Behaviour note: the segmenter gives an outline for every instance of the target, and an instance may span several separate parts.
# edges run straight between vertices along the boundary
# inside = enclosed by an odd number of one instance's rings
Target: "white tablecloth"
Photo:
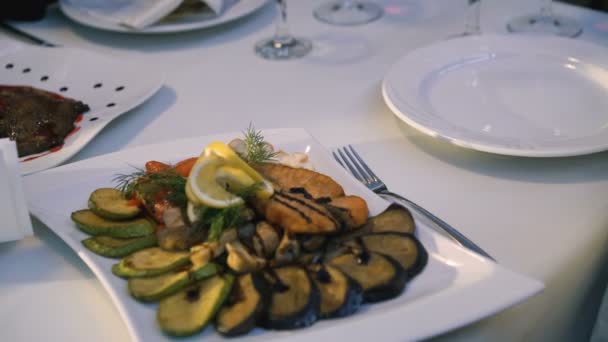
[[[166,86],[147,103],[114,121],[72,160],[78,160],[134,146],[192,136],[244,129],[251,120],[259,128],[304,127],[328,147],[353,143],[391,189],[413,199],[462,231],[507,267],[545,282],[547,290],[530,300],[484,320],[439,337],[438,340],[487,341],[581,341],[589,338],[608,275],[608,153],[570,158],[536,159],[506,157],[464,150],[424,136],[397,120],[382,101],[379,85],[390,65],[409,50],[438,41],[462,29],[465,0],[381,0],[387,13],[380,21],[357,27],[333,27],[315,21],[310,12],[322,0],[288,1],[292,31],[313,40],[314,52],[305,59],[286,62],[269,62],[253,55],[253,43],[273,33],[274,8],[270,6],[237,23],[208,30],[155,36],[136,36],[99,31],[74,24],[54,9],[41,23],[23,23],[19,27],[58,44],[80,47],[156,65],[168,75]],[[35,237],[0,246],[0,341],[128,341],[127,331],[114,306],[92,273],[66,245],[38,222]],[[536,10],[536,1],[483,0],[482,30],[503,33],[508,18]],[[586,25],[581,38],[608,46],[608,14],[557,4],[556,11],[575,17]]]

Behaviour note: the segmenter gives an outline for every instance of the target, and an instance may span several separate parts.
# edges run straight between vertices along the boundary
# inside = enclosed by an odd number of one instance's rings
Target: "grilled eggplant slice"
[[[83,240],[82,243],[87,249],[99,255],[107,257],[118,258],[124,257],[137,251],[146,248],[156,246],[157,240],[155,235],[153,234],[147,236],[135,238],[129,238],[123,239],[106,236],[96,236]]]
[[[266,328],[281,330],[300,328],[312,325],[317,320],[320,303],[320,296],[318,291],[305,269],[295,266],[285,266],[268,271],[265,275],[270,284],[272,295],[271,304],[261,321],[261,325]]]
[[[154,233],[155,224],[151,221],[144,218],[140,218],[122,221],[113,221],[105,219],[97,215],[91,210],[86,209],[76,211],[71,214],[71,218],[83,232],[94,236],[101,235],[119,238],[141,237]]]
[[[410,234],[390,233],[378,233],[361,236],[361,240],[367,249],[371,251],[390,256],[400,264],[407,273],[410,278],[414,277],[420,273],[428,261],[428,253],[416,237]]]
[[[228,273],[223,275],[216,275],[202,281],[160,301],[157,313],[157,320],[162,330],[169,335],[178,336],[188,336],[196,333],[204,329],[210,321],[214,318],[216,313],[221,307],[230,292],[233,283],[234,277]]]
[[[89,197],[88,204],[89,209],[99,216],[106,219],[113,220],[123,220],[132,218],[136,216],[140,213],[140,209],[137,205],[133,205],[130,201],[126,199],[121,191],[113,188],[101,188],[94,191]]]
[[[364,302],[376,302],[393,298],[399,295],[403,290],[408,279],[407,274],[399,264],[390,257],[373,252],[364,251],[360,252],[354,251],[339,255],[329,260],[329,265],[334,266],[358,283],[364,291]]]
[[[312,279],[320,293],[320,308],[319,313],[321,318],[335,318],[347,316],[357,311],[363,302],[363,289],[358,284],[336,268],[328,265],[316,264],[309,267]]]
[[[177,270],[152,277],[134,278],[128,279],[128,289],[130,294],[135,298],[141,301],[158,301],[181,290],[190,284],[197,280],[201,280],[209,277],[215,274],[220,270],[220,266],[214,263],[210,263],[196,269]]]
[[[252,330],[261,316],[267,308],[270,301],[270,297],[268,285],[264,277],[261,273],[250,273],[240,276],[236,279],[231,293],[226,302],[216,317],[216,330],[221,334],[225,336],[236,336],[245,334]]]
[[[135,277],[145,277],[158,275],[172,270],[189,263],[190,252],[172,252],[166,251],[158,247],[153,247],[138,251],[128,256],[113,266],[112,271],[115,275],[126,278]]]
[[[387,232],[406,233],[415,234],[415,224],[412,215],[408,209],[398,204],[392,204],[382,213],[374,217],[369,219],[367,223],[359,230],[359,233],[372,233]]]

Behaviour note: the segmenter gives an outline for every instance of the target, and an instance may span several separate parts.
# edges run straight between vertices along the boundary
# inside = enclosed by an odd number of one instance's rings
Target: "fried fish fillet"
[[[360,197],[351,195],[336,198],[332,198],[330,202],[326,203],[325,206],[336,219],[341,222],[346,229],[352,229],[360,227],[366,223],[369,215],[369,210],[366,201]]]
[[[295,168],[281,164],[269,163],[261,163],[254,168],[265,178],[275,184],[278,188],[278,190],[286,192],[292,189],[304,189],[306,193],[315,199],[326,197],[332,198],[344,196],[344,191],[342,187],[330,177],[317,172],[301,168]]]
[[[269,199],[259,203],[257,210],[265,217],[268,222],[282,227],[291,233],[300,234],[330,234],[338,231],[342,226],[340,222],[332,216],[329,210],[323,205],[317,203],[313,200],[307,198],[303,195],[279,192],[277,192]]]

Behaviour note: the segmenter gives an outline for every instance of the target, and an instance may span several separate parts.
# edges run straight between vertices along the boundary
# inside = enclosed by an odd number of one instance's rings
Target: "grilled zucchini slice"
[[[319,313],[321,318],[335,318],[347,316],[357,311],[363,302],[363,289],[354,281],[348,277],[342,272],[333,266],[316,264],[309,267],[312,279],[320,293],[320,308]]]
[[[221,334],[225,336],[236,336],[245,334],[252,330],[261,316],[269,305],[270,299],[268,284],[261,273],[249,273],[239,276],[235,281],[231,293],[223,307],[219,311],[216,318],[216,330]]]
[[[115,275],[126,278],[135,277],[145,277],[158,275],[173,270],[190,262],[189,258],[190,252],[172,252],[166,251],[158,247],[153,247],[138,251],[126,257],[112,267],[112,271]]]
[[[390,256],[399,263],[411,278],[419,274],[425,266],[428,260],[428,253],[416,237],[410,234],[388,233],[379,233],[366,235],[361,237],[362,242],[368,250]]]
[[[266,328],[279,330],[300,328],[312,325],[317,320],[320,302],[320,296],[318,290],[310,278],[307,271],[300,267],[296,266],[287,266],[274,269],[266,273],[266,278],[270,283],[272,294],[271,304],[261,321],[261,325]]]
[[[89,209],[99,216],[106,219],[113,220],[123,220],[132,218],[136,216],[140,213],[140,208],[136,205],[134,205],[127,200],[121,191],[113,188],[101,188],[94,191],[89,197],[88,204]]]
[[[230,273],[224,275],[216,275],[210,278],[204,280],[160,301],[157,313],[157,320],[162,330],[169,335],[178,336],[188,336],[196,333],[204,329],[213,318],[224,302],[230,291],[234,278]]]
[[[219,271],[220,266],[214,263],[209,263],[197,269],[176,270],[159,275],[151,277],[133,278],[129,278],[128,283],[128,289],[130,294],[135,298],[141,301],[157,301],[181,290],[197,280],[201,280],[215,274]]]
[[[86,248],[95,253],[102,256],[114,258],[121,258],[142,249],[155,246],[157,244],[157,240],[155,234],[152,234],[147,236],[134,238],[115,238],[107,236],[96,236],[83,240],[82,243]]]
[[[390,257],[373,252],[366,252],[362,254],[347,252],[329,260],[329,265],[336,267],[359,284],[364,292],[364,302],[376,302],[393,298],[399,295],[403,290],[408,279],[407,274],[399,264]]]
[[[88,234],[96,236],[101,235],[119,238],[126,238],[146,236],[154,233],[155,225],[152,221],[144,218],[140,218],[123,221],[113,221],[100,217],[90,210],[86,209],[76,211],[71,214],[71,218],[77,225],[79,229]]]

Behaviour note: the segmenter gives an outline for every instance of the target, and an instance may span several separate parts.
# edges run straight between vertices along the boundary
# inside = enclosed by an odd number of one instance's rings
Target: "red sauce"
[[[38,155],[29,157],[22,160],[22,162],[26,162],[34,160],[41,157],[46,156],[52,153],[60,151],[63,147],[63,145],[59,145],[59,146],[54,147],[43,153]]]
[[[73,130],[68,133],[64,139],[65,140],[66,140],[80,130],[81,127],[79,126],[75,126]]]

